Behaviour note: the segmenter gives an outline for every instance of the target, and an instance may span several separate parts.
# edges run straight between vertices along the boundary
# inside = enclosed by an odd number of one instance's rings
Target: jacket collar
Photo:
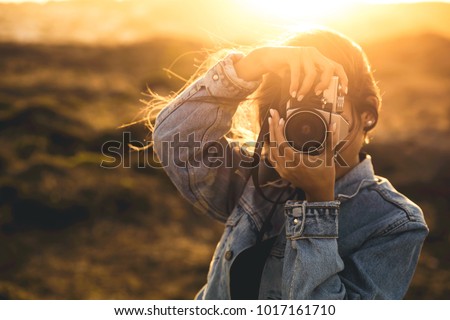
[[[361,188],[371,185],[377,182],[378,180],[375,175],[370,155],[364,154],[360,154],[360,163],[353,168],[346,174],[342,177],[337,180],[335,184],[335,194],[337,199],[342,201],[344,200],[353,198],[358,193]]]

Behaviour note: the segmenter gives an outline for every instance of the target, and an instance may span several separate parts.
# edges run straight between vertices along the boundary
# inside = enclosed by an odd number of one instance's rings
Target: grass
[[[147,43],[113,47],[64,45],[23,45],[12,43],[0,43],[0,171],[0,298],[15,299],[190,299],[205,282],[209,262],[222,230],[221,225],[195,211],[180,195],[160,169],[137,168],[136,163],[143,154],[132,153],[130,168],[105,169],[100,167],[102,144],[109,140],[121,141],[123,130],[116,129],[119,125],[134,120],[142,105],[138,102],[147,85],[162,93],[176,90],[183,84],[175,79],[169,79],[162,70],[184,52],[201,49],[201,44],[177,39],[158,39]],[[426,35],[367,45],[366,49],[375,68],[385,99],[384,111],[376,137],[367,149],[373,156],[377,173],[389,178],[397,188],[422,206],[431,230],[407,299],[443,299],[449,296],[450,278],[448,253],[449,239],[449,169],[450,149],[448,143],[450,105],[448,104],[450,39]],[[194,58],[202,58],[201,53],[184,56],[174,70],[185,78],[192,74]],[[142,124],[129,128],[134,139],[142,141],[148,133]],[[441,64],[429,62],[430,53]],[[123,153],[130,152],[125,145]]]

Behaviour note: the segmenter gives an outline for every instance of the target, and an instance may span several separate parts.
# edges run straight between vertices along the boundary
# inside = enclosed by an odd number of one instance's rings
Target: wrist
[[[309,202],[321,202],[334,201],[334,188],[326,188],[315,191],[309,192],[305,192],[306,200]]]
[[[237,62],[236,62],[234,66],[237,76],[242,79],[246,81],[253,81],[258,80],[267,72],[264,68],[261,62],[261,58],[262,54],[261,52],[262,48],[259,48],[252,51],[244,57]]]

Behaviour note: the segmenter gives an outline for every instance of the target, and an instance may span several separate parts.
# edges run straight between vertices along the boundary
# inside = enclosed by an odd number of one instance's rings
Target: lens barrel
[[[288,117],[287,117],[284,130],[285,140],[295,149],[300,152],[315,155],[320,154],[324,149],[327,131],[327,123],[322,114],[313,109],[304,109],[296,111]]]

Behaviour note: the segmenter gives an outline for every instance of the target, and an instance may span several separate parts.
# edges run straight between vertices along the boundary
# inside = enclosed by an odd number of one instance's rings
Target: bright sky
[[[354,0],[332,1],[316,0],[315,3],[343,3],[349,4],[350,3],[393,3],[428,2],[450,2],[450,0],[439,1],[433,0],[429,0],[419,1],[415,0],[411,1],[412,0]],[[5,3],[12,3],[29,2],[33,2],[42,3],[49,2],[49,0],[5,0],[0,0],[0,2]],[[274,3],[281,2],[278,0],[260,0],[253,2],[264,3]],[[70,0],[50,0],[51,1],[72,1]],[[109,0],[112,1],[125,1],[123,0]],[[252,2],[252,0],[243,0],[246,1]],[[288,2],[290,1],[280,1],[283,2]],[[296,1],[291,1],[292,3]]]
[[[364,39],[392,35],[392,23],[396,24],[394,29],[399,33],[406,33],[412,30],[423,32],[440,32],[450,35],[448,19],[446,15],[449,11],[448,5],[444,5],[446,13],[440,14],[441,6],[432,5],[429,14],[421,15],[421,8],[408,8],[403,16],[397,9],[393,10],[383,6],[367,7],[361,5],[369,3],[388,4],[395,4],[419,2],[426,3],[436,2],[450,3],[450,1],[362,0],[310,0],[306,1],[292,0],[194,0],[187,1],[175,0],[51,0],[60,2],[64,1],[75,5],[59,6],[54,10],[46,10],[46,7],[34,8],[27,6],[21,11],[21,6],[11,6],[9,10],[17,9],[17,14],[40,19],[16,19],[5,12],[1,17],[0,35],[12,40],[17,39],[32,41],[47,39],[78,39],[95,42],[99,39],[129,39],[121,41],[135,41],[158,33],[170,31],[180,35],[191,36],[195,34],[214,38],[235,39],[237,34],[247,39],[266,39],[289,30],[295,32],[303,26],[318,25],[330,27],[356,38],[360,37]],[[41,3],[52,2],[47,0],[0,0],[0,4],[11,2],[17,3],[28,2]],[[158,8],[160,15],[152,19],[145,19],[145,12],[152,10],[153,6]],[[194,8],[196,2],[206,10],[211,10],[211,15],[205,15]],[[132,4],[120,12],[120,2]],[[369,19],[374,19],[382,24],[374,28]],[[100,18],[104,23],[96,24],[93,32],[93,22]],[[88,6],[76,6],[77,2],[88,4]],[[236,19],[227,19],[231,14]],[[190,7],[195,9],[186,14]],[[358,25],[357,31],[353,25]],[[111,13],[107,10],[110,5]]]
[[[366,4],[394,4],[407,3],[430,2],[450,2],[450,1],[427,1],[393,0],[381,0],[377,1],[373,0],[312,0],[308,1],[288,0],[234,0],[238,4],[247,8],[249,12],[253,12],[272,21],[278,20],[280,22],[299,21],[300,18],[304,23],[311,24],[317,23],[324,24],[323,19],[332,18],[338,18],[346,14],[357,5]]]

